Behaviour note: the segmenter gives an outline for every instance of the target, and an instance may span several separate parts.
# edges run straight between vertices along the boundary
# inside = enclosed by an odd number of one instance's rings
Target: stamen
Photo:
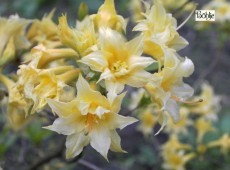
[[[189,16],[185,19],[185,21],[180,24],[177,28],[176,30],[179,30],[183,25],[184,27],[184,25],[191,17],[195,11],[197,7],[197,4],[196,4],[193,9]]]
[[[195,101],[184,101],[176,96],[172,96],[171,98],[178,102],[191,105],[195,105],[199,103],[203,102],[203,99],[199,99]]]

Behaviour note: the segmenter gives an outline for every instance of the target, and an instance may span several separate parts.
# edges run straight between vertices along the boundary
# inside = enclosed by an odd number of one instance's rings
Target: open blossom
[[[184,83],[183,80],[184,77],[187,77],[192,74],[194,70],[194,66],[191,60],[187,58],[182,58],[176,55],[175,51],[167,51],[167,55],[165,56],[164,67],[162,70],[158,72],[153,74],[153,76],[152,81],[145,86],[145,88],[150,95],[151,95],[153,102],[156,102],[159,106],[162,111],[167,111],[172,117],[175,122],[176,122],[180,119],[179,114],[179,109],[178,102],[182,102],[182,103],[187,99],[193,95],[193,89],[189,85]]]
[[[94,14],[90,16],[94,22],[96,30],[97,30],[100,28],[110,28],[119,31],[123,30],[124,32],[126,29],[127,21],[121,15],[117,15],[117,13],[115,7],[114,0],[105,0],[101,7],[99,9],[97,14]]]
[[[143,69],[148,66],[154,62],[153,58],[141,56],[143,49],[143,37],[139,36],[132,40],[127,43],[124,38],[121,34],[117,32],[107,28],[108,29],[101,29],[100,32],[99,42],[98,47],[99,45],[99,50],[91,53],[79,61],[89,66],[93,70],[101,73],[100,80],[105,80],[106,87],[109,92],[120,93],[124,89],[124,85],[129,85],[135,87],[143,87],[149,80],[152,75]]]
[[[66,83],[78,77],[79,70],[75,69],[71,66],[60,66],[52,68],[42,69],[37,66],[43,65],[45,59],[49,61],[49,57],[44,57],[43,51],[39,51],[34,54],[34,58],[28,65],[24,64],[19,66],[20,69],[17,72],[19,78],[16,87],[20,93],[31,106],[31,110],[27,114],[32,114],[37,111],[40,111],[47,103],[46,98],[63,98],[64,93],[63,91],[65,87],[69,87]],[[53,55],[50,59],[55,58]]]
[[[121,129],[137,121],[135,118],[129,117],[125,117],[118,114],[120,109],[122,100],[125,94],[125,93],[118,96],[112,100],[108,99],[99,92],[91,89],[87,81],[80,76],[77,83],[77,95],[76,99],[72,100],[71,102],[65,103],[49,99],[48,100],[49,105],[52,109],[59,117],[59,118],[54,121],[53,125],[46,127],[46,128],[67,136],[66,147],[67,148],[66,155],[67,158],[72,158],[80,154],[85,146],[89,144],[98,152],[105,158],[107,159],[107,155],[109,148],[113,151],[120,152],[124,152],[120,145],[120,138],[116,131],[117,127]]]
[[[79,71],[75,70],[72,68],[74,70],[70,70],[68,69],[72,67],[63,66],[64,67],[61,66],[53,69],[39,70],[34,70],[30,68],[23,68],[21,67],[20,71],[23,71],[18,73],[19,77],[19,81],[17,85],[17,87],[29,104],[30,102],[32,107],[30,113],[34,113],[35,111],[39,111],[44,108],[44,107],[47,103],[46,99],[49,98],[55,98],[60,99],[58,98],[63,98],[64,92],[64,88],[69,86],[66,83],[70,80],[74,78]],[[58,74],[56,73],[60,72],[63,74]],[[63,71],[67,71],[64,74]],[[33,77],[29,76],[33,74]],[[75,74],[74,76],[73,78],[73,74]],[[22,70],[25,69],[27,70]],[[70,79],[68,78],[71,77]]]
[[[179,50],[184,48],[188,43],[185,39],[181,37],[177,31],[177,22],[175,18],[173,18],[171,14],[167,13],[166,12],[162,4],[157,0],[156,0],[153,6],[149,9],[148,8],[145,14],[144,13],[145,19],[141,20],[134,28],[133,30],[136,31],[140,31],[144,33],[144,51],[145,53],[150,55],[158,60],[158,61],[163,62],[165,54],[165,49],[171,48],[172,49]]]

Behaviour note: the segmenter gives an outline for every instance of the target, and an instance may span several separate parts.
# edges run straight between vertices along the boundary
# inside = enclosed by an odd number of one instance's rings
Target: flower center
[[[127,64],[125,63],[127,62],[123,62],[119,60],[119,61],[116,62],[112,65],[111,70],[114,72],[119,72],[123,70],[127,70],[128,68]]]

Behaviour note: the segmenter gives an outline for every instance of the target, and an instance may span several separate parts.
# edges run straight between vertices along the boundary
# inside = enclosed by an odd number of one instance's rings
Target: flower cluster
[[[0,65],[3,71],[5,65],[18,56],[21,63],[15,77],[12,73],[5,76],[2,70],[0,80],[8,89],[8,117],[16,131],[26,124],[28,119],[49,107],[58,118],[49,126],[45,128],[67,136],[66,145],[66,158],[72,158],[80,154],[85,146],[89,144],[107,160],[108,149],[118,152],[125,152],[121,147],[121,140],[116,130],[121,129],[137,121],[137,118],[121,116],[120,112],[122,101],[126,94],[124,91],[126,86],[143,89],[140,95],[149,97],[149,107],[138,117],[146,123],[138,127],[147,133],[152,132],[152,128],[157,122],[162,125],[161,131],[167,123],[168,117],[175,122],[181,121],[182,126],[187,123],[180,118],[179,112],[183,112],[184,116],[188,115],[186,109],[180,108],[180,104],[190,104],[195,102],[186,101],[193,95],[193,88],[183,82],[183,78],[188,77],[194,72],[194,64],[189,58],[179,56],[178,51],[186,47],[188,43],[178,32],[177,20],[171,14],[167,13],[161,1],[155,0],[153,5],[145,4],[145,11],[142,18],[133,29],[136,36],[128,41],[126,37],[126,28],[128,20],[117,14],[115,7],[114,0],[105,0],[96,14],[86,15],[80,20],[78,20],[75,27],[69,27],[66,14],[60,16],[58,25],[52,21],[53,11],[41,20],[28,20],[15,17],[7,18],[0,18]],[[198,121],[197,127],[202,126]],[[172,132],[171,127],[167,131]],[[218,145],[215,142],[212,146]],[[179,154],[173,151],[172,154]],[[25,53],[22,49],[27,49]],[[149,71],[153,66],[157,66]]]

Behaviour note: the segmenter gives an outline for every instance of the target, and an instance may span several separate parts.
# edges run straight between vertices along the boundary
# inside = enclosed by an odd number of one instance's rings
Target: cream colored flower
[[[159,105],[159,107],[162,111],[166,111],[170,114],[174,121],[175,122],[179,121],[180,117],[179,116],[179,109],[178,102],[183,103],[187,101],[184,101],[193,95],[193,88],[183,82],[183,78],[186,77],[190,76],[193,72],[194,70],[194,66],[191,60],[187,58],[183,59],[176,54],[175,51],[167,51],[165,58],[164,64],[164,68],[160,71],[156,73],[153,74],[152,81],[145,86],[145,88],[150,95],[151,95],[153,102],[154,102]]]
[[[137,121],[135,118],[129,117],[124,117],[118,114],[120,109],[122,100],[125,94],[125,93],[118,96],[112,100],[108,99],[97,91],[92,90],[87,82],[80,76],[77,83],[77,98],[68,103],[59,102],[51,99],[47,99],[49,105],[52,109],[59,117],[59,118],[54,121],[53,125],[46,127],[47,129],[55,131],[61,134],[67,135],[66,148],[67,148],[66,155],[67,158],[72,158],[80,154],[85,146],[89,144],[107,160],[107,155],[109,148],[113,151],[120,152],[124,152],[120,145],[120,138],[116,131],[117,127],[121,129]]]
[[[17,86],[17,87],[20,91],[20,92],[25,98],[32,106],[32,108],[30,112],[32,114],[37,111],[37,112],[41,111],[47,103],[46,99],[48,98],[55,99],[60,99],[64,97],[63,95],[65,95],[64,88],[68,88],[67,82],[72,80],[77,77],[79,71],[67,66],[62,66],[64,67],[58,67],[53,69],[35,70],[34,70],[30,68],[26,68],[26,70],[21,69],[20,71],[24,70],[23,71],[23,73],[19,73],[19,82]],[[34,75],[34,77],[30,77],[30,75]],[[62,72],[66,71],[66,73]]]
[[[42,69],[38,68],[39,65],[43,65],[45,59],[49,61],[49,57],[44,57],[43,52],[41,51],[35,53],[35,57],[28,65],[24,64],[19,66],[20,69],[16,72],[19,77],[16,88],[18,89],[20,93],[31,106],[32,107],[28,114],[32,114],[36,112],[41,110],[47,103],[46,98],[58,99],[63,98],[65,94],[64,89],[68,87],[67,83],[78,77],[79,71],[78,69],[75,69],[71,66],[60,66],[52,68]],[[51,55],[51,60],[53,57]],[[55,52],[53,55],[55,56]]]
[[[99,8],[98,13],[90,16],[93,20],[97,31],[100,28],[110,28],[119,31],[124,30],[122,31],[126,31],[126,28],[127,22],[121,15],[117,15],[117,13],[115,7],[114,0],[105,0],[101,7]]]
[[[150,80],[151,74],[144,70],[144,69],[155,61],[149,57],[145,57],[141,56],[143,49],[143,40],[142,36],[138,36],[138,37],[128,42],[126,42],[123,36],[119,33],[110,29],[100,29],[99,45],[99,50],[91,53],[80,60],[80,62],[85,64],[89,66],[93,70],[102,73],[99,80],[105,80],[106,89],[110,92],[114,94],[115,93],[120,93],[124,89],[124,85],[129,85],[133,87],[142,87]]]
[[[175,18],[173,18],[171,14],[167,13],[166,12],[163,6],[160,1],[156,0],[154,4],[151,8],[147,10],[145,14],[145,18],[136,25],[133,30],[135,31],[139,31],[144,33],[144,51],[145,53],[150,55],[158,60],[158,61],[163,62],[164,60],[165,53],[165,49],[171,48],[172,49],[179,50],[184,48],[188,43],[185,39],[181,37],[177,31],[177,22]]]

